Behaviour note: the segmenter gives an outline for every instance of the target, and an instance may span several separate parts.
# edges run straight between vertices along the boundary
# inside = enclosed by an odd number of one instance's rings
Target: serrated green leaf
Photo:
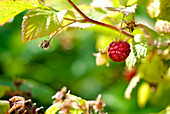
[[[24,19],[22,25],[23,38],[23,42],[29,41],[35,39],[39,37],[39,38],[44,36],[49,35],[53,33],[59,29],[62,25],[62,22],[64,17],[67,13],[67,10],[63,10],[59,12],[55,11],[51,9],[52,10],[45,9],[41,9],[37,8],[39,9],[34,9],[29,11],[23,18]]]
[[[146,56],[147,53],[149,48],[148,43],[145,37],[143,36],[145,35],[137,34],[136,36],[135,34],[134,41],[135,42],[131,43],[131,52],[129,56],[126,60],[126,66],[129,68],[127,69],[132,69],[132,67],[134,67],[136,63]]]
[[[8,110],[10,109],[10,105],[8,101],[0,100],[0,114],[7,114]]]
[[[147,40],[144,35],[138,34],[137,35],[136,34],[134,38],[135,42],[135,47],[134,45],[136,52],[136,56],[138,59],[142,59],[141,58],[146,56],[147,53],[149,48]]]
[[[131,43],[130,44],[131,50],[130,54],[127,58],[126,61],[126,65],[130,71],[132,68],[133,67],[134,67],[137,61],[136,52],[134,45]]]
[[[9,20],[13,17],[22,12],[29,9],[33,9],[37,7],[43,7],[43,8],[45,7],[41,5],[38,1],[39,0],[35,0],[25,1],[27,0],[13,1],[8,0],[4,1],[0,1],[0,24],[2,24]]]

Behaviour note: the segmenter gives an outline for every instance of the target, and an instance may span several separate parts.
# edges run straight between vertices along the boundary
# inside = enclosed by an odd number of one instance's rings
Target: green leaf
[[[154,30],[144,25],[140,24],[138,24],[138,27],[144,30],[142,31],[145,33],[145,37],[146,37],[149,44],[152,45],[158,46],[163,45],[164,46],[168,45],[170,41],[170,37],[161,35],[159,34]]]
[[[170,21],[170,17],[169,12],[170,14],[170,10],[169,3],[170,5],[170,0],[160,0],[160,12],[158,18],[164,20]]]
[[[155,25],[156,30],[157,30],[162,33],[165,34],[170,34],[170,22],[162,20],[157,20],[156,24]]]
[[[10,105],[8,101],[0,100],[0,114],[7,114],[8,110],[10,109]]]
[[[59,12],[55,11],[51,9],[50,10],[46,9],[41,9],[37,8],[39,9],[34,9],[29,11],[23,18],[24,19],[22,25],[23,38],[23,42],[29,41],[34,39],[38,39],[36,38],[41,37],[52,34],[53,33],[59,29],[62,25],[62,22],[64,17],[67,13],[67,10],[63,10]]]
[[[31,90],[31,92],[32,98],[38,100],[38,102],[42,105],[46,105],[51,103],[52,101],[51,96],[52,98],[52,96],[55,92],[54,90],[47,86],[41,83],[39,83],[35,81],[29,79],[25,79],[24,82],[23,86],[22,84],[20,88],[20,89],[25,91],[27,90]],[[44,96],[46,97],[43,97]]]
[[[161,80],[156,87],[156,91],[152,94],[152,97],[150,97],[150,101],[152,102],[149,102],[153,104],[151,105],[158,106],[164,108],[169,105],[170,101],[169,97],[170,95],[170,79],[164,78],[163,80],[162,78],[162,82]]]
[[[123,6],[127,6],[127,4],[128,0],[119,0],[121,5]]]
[[[73,7],[69,4],[70,3],[65,0],[56,0],[58,1],[54,0],[42,0],[40,1],[44,1],[42,2],[46,5],[44,6],[49,6],[55,8],[59,10],[67,9],[71,9]],[[73,1],[76,5],[84,3],[82,4],[90,4],[91,0],[83,0],[83,2],[80,0],[72,0],[72,3]]]
[[[146,56],[147,53],[149,48],[147,40],[144,35],[138,34],[136,36],[135,34],[134,41],[135,39],[135,44],[136,56],[138,59],[142,59],[141,58]]]
[[[113,7],[119,7],[120,5],[120,4],[119,0],[112,0],[113,2]]]
[[[131,15],[129,14],[135,13],[137,6],[137,4],[134,5],[130,7],[122,8],[108,7],[106,7],[107,10],[112,11],[117,11],[122,13],[126,16]]]
[[[154,54],[154,55],[151,53],[149,53],[143,63],[140,65],[139,69],[140,75],[141,73],[141,78],[142,78],[151,83],[157,83],[161,81],[163,75],[163,71],[164,67],[162,66],[164,66],[162,61],[160,57],[158,56],[160,55]]]
[[[167,108],[158,113],[152,113],[155,114],[170,114],[170,106],[167,107]]]
[[[73,114],[83,114],[83,111],[81,110],[70,110],[70,113]]]
[[[68,94],[68,97],[75,102],[76,102],[81,106],[83,106],[84,105],[86,101],[80,97],[74,96],[76,95]]]
[[[131,52],[127,59],[126,60],[126,66],[129,68],[127,69],[132,69],[132,67],[134,67],[136,63],[140,61],[141,59],[145,57],[148,51],[149,47],[145,37],[143,35],[139,34],[137,34],[136,36],[135,34],[134,41],[135,42],[131,43]]]
[[[8,0],[4,1],[0,1],[0,24],[2,24],[9,20],[13,17],[22,12],[29,9],[33,9],[37,7],[41,7],[45,8],[37,1],[39,0],[35,0],[25,1],[27,0],[13,1]]]
[[[126,60],[126,65],[130,71],[132,68],[133,67],[134,67],[137,61],[136,52],[135,54],[136,51],[134,45],[131,43],[130,42],[131,50],[130,54]]]
[[[57,103],[56,103],[51,106],[46,110],[45,114],[56,114],[56,111],[57,113],[60,109],[60,107],[64,104],[59,102]],[[69,99],[73,101],[74,102],[75,102],[80,106],[84,106],[85,104],[85,100],[81,98],[74,95],[68,94],[67,93],[67,97],[69,97]],[[71,108],[70,110],[71,114],[82,114],[83,112],[83,110],[78,110]]]
[[[5,94],[5,90],[4,86],[0,85],[0,98],[4,96]]]
[[[56,103],[51,106],[46,110],[45,114],[56,114],[56,112],[58,112],[60,108],[61,105],[63,105],[59,102],[57,103]]]
[[[170,0],[151,0],[148,5],[147,7],[147,11],[150,16],[152,17],[156,17],[162,20],[165,20],[170,21],[170,15],[169,14],[170,10],[169,5],[170,7],[169,3],[170,5]]]
[[[127,6],[131,6],[137,3],[139,1],[137,0],[128,0],[127,5]]]

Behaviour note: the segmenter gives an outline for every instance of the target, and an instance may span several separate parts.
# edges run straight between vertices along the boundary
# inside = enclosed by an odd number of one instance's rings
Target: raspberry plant
[[[109,67],[120,64],[115,62],[125,62],[126,66],[125,71],[132,72],[135,68],[135,73],[128,78],[129,84],[124,93],[124,98],[131,99],[132,89],[136,89],[138,108],[145,108],[148,104],[155,105],[162,104],[161,108],[167,107],[170,103],[169,97],[170,95],[170,74],[169,61],[170,57],[169,52],[170,48],[169,47],[170,42],[169,33],[170,33],[169,0],[164,1],[162,0],[146,0],[142,1],[138,0],[94,0],[88,5],[77,5],[75,0],[56,0],[56,5],[53,0],[4,0],[0,2],[0,24],[1,26],[14,20],[15,22],[15,16],[22,12],[29,10],[23,17],[22,26],[23,43],[43,37],[47,38],[38,44],[41,49],[49,50],[52,49],[51,42],[60,35],[64,37],[64,32],[68,32],[74,28],[79,28],[87,30],[92,30],[99,35],[97,39],[96,46],[99,52],[92,55],[96,56],[96,65],[101,66],[104,64]],[[51,107],[50,107],[44,112],[47,114],[55,114],[56,112],[67,113],[79,113],[77,114],[86,113],[104,113],[104,107],[108,105],[101,99],[101,94],[93,101],[88,101],[68,93],[65,87],[58,92],[53,96],[56,100]],[[23,84],[18,83],[16,87],[16,91],[8,91],[4,86],[0,86],[1,91],[0,98],[6,95],[11,96],[17,96],[12,98],[15,100],[11,103],[6,101],[0,101],[0,113],[6,114],[6,112],[10,113],[25,112],[23,111],[38,113],[39,110],[35,111],[36,108],[34,104],[30,101],[18,96],[26,96],[30,99],[31,92],[27,91],[22,91],[18,88]],[[63,46],[65,49],[69,49],[70,45],[67,40]],[[143,8],[144,8],[142,13],[135,11]],[[146,16],[151,23],[145,21]],[[31,106],[31,108],[25,104],[28,102]],[[113,61],[109,61],[109,56]],[[140,19],[140,17],[144,17],[144,19]],[[68,36],[71,38],[72,34]],[[115,38],[119,36],[119,39]],[[113,37],[113,43],[111,40]]]

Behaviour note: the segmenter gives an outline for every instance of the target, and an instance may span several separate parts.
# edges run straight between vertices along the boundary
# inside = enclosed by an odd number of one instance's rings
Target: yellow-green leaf
[[[10,109],[10,105],[8,101],[0,100],[0,114],[7,114],[8,110]]]
[[[51,106],[46,110],[45,114],[56,114],[56,113],[60,108],[61,105],[63,105],[59,102],[57,103],[56,103]]]
[[[6,1],[0,1],[0,24],[2,24],[9,20],[13,17],[22,12],[29,9],[33,9],[37,7],[44,7],[37,1],[39,0],[30,0],[28,1],[24,0],[14,1],[8,0],[4,0]]]
[[[62,25],[62,22],[64,17],[67,13],[67,10],[63,10],[59,12],[51,9],[42,9],[38,8],[36,9],[31,10],[22,18],[24,19],[22,25],[23,41],[24,42],[39,38],[44,36],[49,35],[53,33],[59,29]]]

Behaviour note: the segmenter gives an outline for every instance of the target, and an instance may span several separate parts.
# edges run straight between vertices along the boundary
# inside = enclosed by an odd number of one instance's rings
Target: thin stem
[[[82,23],[87,21],[85,19],[81,19],[77,20],[76,19],[64,18],[65,20],[77,22],[82,22]]]
[[[121,21],[120,34],[120,38],[119,38],[121,41],[121,36],[122,30],[122,28],[121,30],[124,18],[124,14]]]
[[[88,20],[90,18],[86,16],[74,3],[70,0],[67,1],[73,6],[73,7],[84,19]]]
[[[87,22],[99,25],[107,27],[113,29],[117,31],[121,31],[120,30],[119,28],[112,25],[111,25],[101,22],[91,19],[84,14],[71,0],[67,0],[79,14],[83,17],[85,21],[82,22]],[[133,38],[134,36],[130,33],[126,31],[123,30],[122,33],[124,33],[124,34]]]
[[[62,29],[76,22],[77,21],[73,21],[73,22],[67,24],[63,26],[57,31],[53,34],[53,35],[49,40],[48,42],[50,42]]]

